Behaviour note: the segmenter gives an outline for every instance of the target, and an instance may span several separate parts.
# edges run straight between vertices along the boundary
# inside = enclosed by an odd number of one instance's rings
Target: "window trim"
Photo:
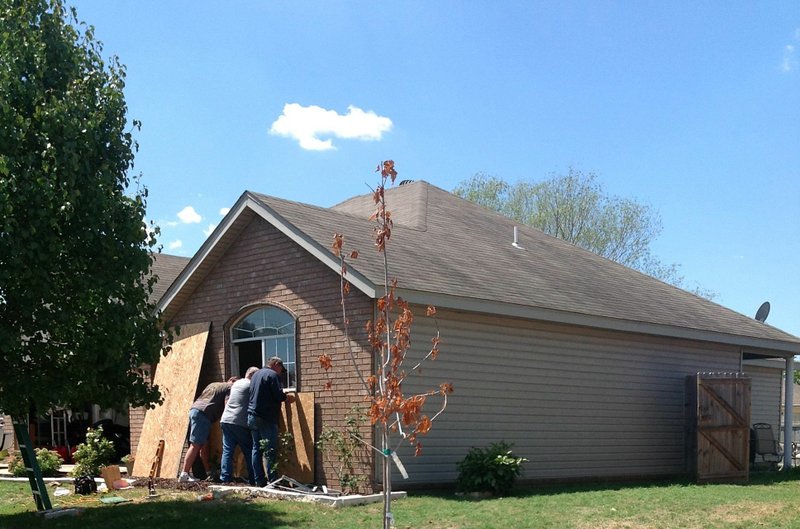
[[[294,361],[290,362],[288,358],[284,359],[284,364],[287,368],[287,383],[286,388],[299,391],[301,382],[300,360],[298,346],[298,335],[299,319],[294,312],[281,304],[273,303],[257,303],[241,307],[228,321],[224,327],[226,339],[225,348],[229,350],[228,355],[231,375],[236,376],[241,368],[239,364],[239,358],[237,344],[248,342],[261,342],[262,366],[272,356],[268,351],[265,342],[272,340],[287,339],[293,348]],[[237,325],[258,311],[272,309],[278,310],[287,314],[293,321],[294,326],[293,333],[280,335],[266,336],[261,336],[250,338],[235,338]],[[294,367],[294,385],[289,384],[288,375],[291,363]]]

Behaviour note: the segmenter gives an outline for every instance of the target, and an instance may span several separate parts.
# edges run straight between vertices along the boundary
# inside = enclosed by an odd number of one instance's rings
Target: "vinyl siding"
[[[752,378],[751,403],[751,423],[769,423],[777,434],[781,420],[782,370],[762,366],[746,365],[742,369]]]
[[[426,364],[420,375],[412,374],[403,385],[406,395],[436,387],[443,382],[451,382],[455,388],[445,413],[435,422],[430,433],[422,438],[424,454],[415,458],[407,446],[398,450],[411,478],[403,483],[448,483],[456,480],[456,465],[473,445],[481,447],[503,440],[514,444],[514,453],[527,459],[521,479],[529,480],[641,477],[684,473],[684,377],[699,372],[733,372],[739,369],[738,348],[648,338],[644,336],[598,331],[442,311],[439,321],[442,343],[438,360]],[[434,332],[430,319],[420,316],[415,320],[412,336],[419,348],[425,347]],[[435,412],[432,398],[428,409]],[[425,314],[420,307],[414,314]]]

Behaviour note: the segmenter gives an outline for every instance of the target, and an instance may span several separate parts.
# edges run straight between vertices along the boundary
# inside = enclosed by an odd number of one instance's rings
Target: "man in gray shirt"
[[[246,373],[245,378],[238,380],[232,385],[229,397],[220,421],[222,432],[222,450],[220,479],[222,483],[231,483],[233,479],[233,457],[236,447],[239,446],[246,461],[248,474],[248,481],[252,486],[254,482],[254,474],[251,455],[252,449],[252,440],[251,431],[247,425],[247,412],[250,389],[250,379],[258,369],[257,367],[249,367]]]

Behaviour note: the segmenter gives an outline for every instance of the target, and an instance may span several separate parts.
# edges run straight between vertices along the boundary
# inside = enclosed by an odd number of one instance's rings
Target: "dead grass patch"
[[[576,527],[579,529],[657,529],[657,527],[651,524],[633,520],[603,520],[599,521],[582,523]]]
[[[747,524],[755,527],[759,525],[767,524],[779,513],[788,508],[794,508],[785,502],[766,502],[744,501],[735,503],[720,505],[704,513],[696,513],[693,520],[683,519],[683,523],[689,525],[680,525],[686,529],[706,529],[710,527]],[[656,510],[648,513],[645,519],[588,519],[577,524],[575,529],[658,529],[671,527],[669,520],[673,518],[673,514],[665,511]]]
[[[709,520],[718,520],[724,523],[728,523],[757,522],[767,520],[788,506],[785,502],[760,502],[745,501],[732,504],[727,504],[718,506],[711,511],[709,515]]]

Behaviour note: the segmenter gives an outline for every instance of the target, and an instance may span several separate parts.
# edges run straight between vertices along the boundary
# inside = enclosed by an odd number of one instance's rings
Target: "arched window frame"
[[[243,309],[228,327],[228,332],[231,354],[231,370],[233,375],[239,375],[251,365],[256,365],[252,361],[247,365],[241,365],[242,348],[249,347],[252,355],[253,344],[260,343],[260,362],[256,367],[263,367],[271,356],[279,356],[283,361],[285,372],[283,379],[284,387],[291,389],[299,389],[299,362],[296,345],[297,325],[297,318],[292,312],[278,305],[268,304]]]

